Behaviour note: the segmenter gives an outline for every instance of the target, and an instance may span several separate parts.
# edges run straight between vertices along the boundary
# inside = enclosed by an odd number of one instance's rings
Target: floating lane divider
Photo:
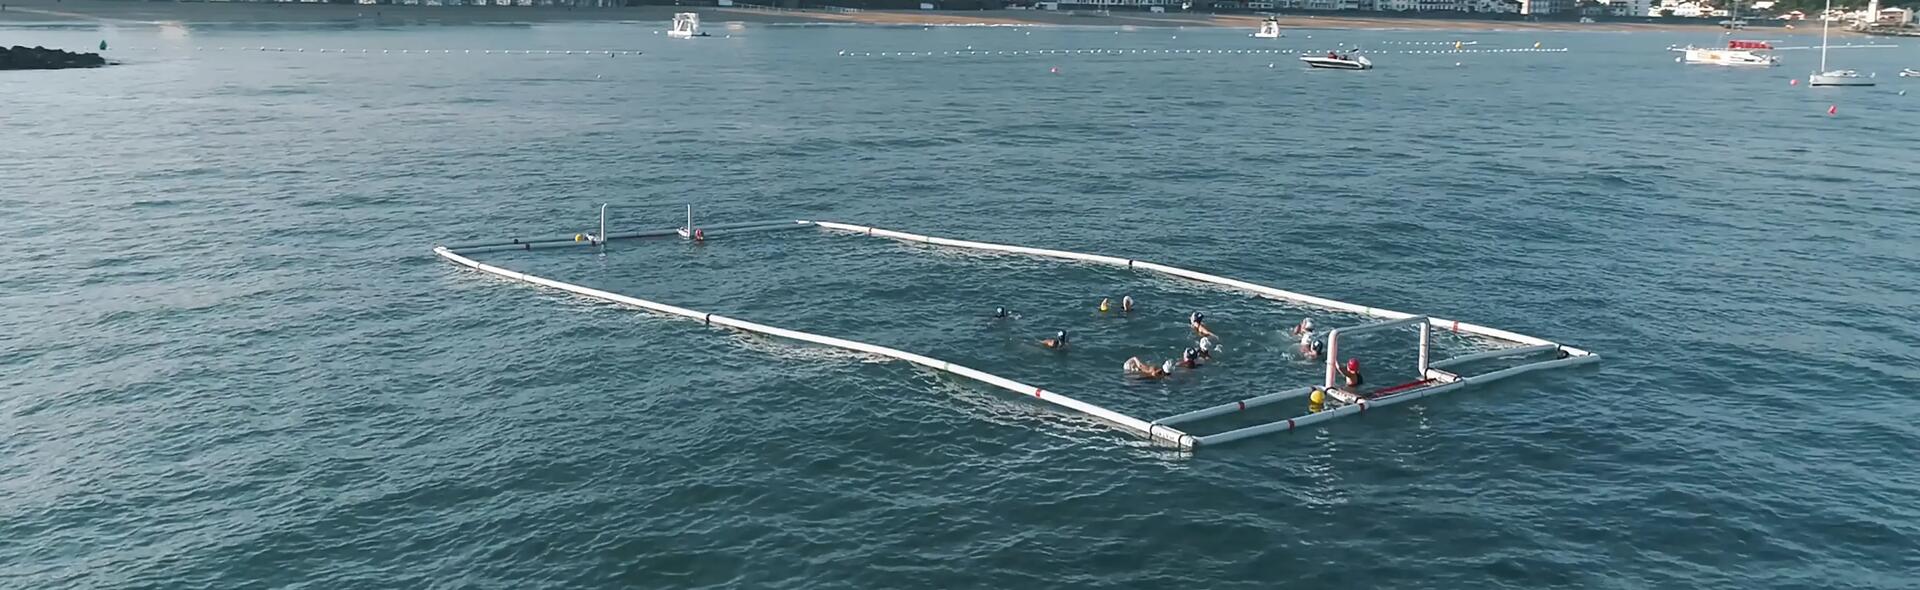
[[[1272,299],[1329,310],[1356,314],[1381,321],[1333,330],[1328,336],[1327,381],[1320,387],[1292,389],[1192,411],[1152,421],[1152,430],[1207,419],[1314,394],[1317,388],[1326,392],[1325,408],[1298,416],[1214,434],[1193,436],[1196,446],[1216,445],[1270,433],[1282,432],[1356,413],[1373,407],[1390,405],[1535,371],[1597,362],[1600,357],[1588,351],[1505,330],[1458,321],[1365,306],[1297,293],[1176,267],[1132,259],[1055,250],[941,238],[849,224],[820,221],[815,225],[830,230],[939,246],[1010,253],[1098,263],[1161,273],[1199,282],[1225,286]],[[1421,380],[1369,391],[1351,392],[1335,387],[1339,334],[1414,326],[1420,331],[1418,356]],[[1429,331],[1433,329],[1469,334],[1519,346],[1428,362],[1430,351]],[[1439,369],[1480,361],[1552,353],[1555,357],[1481,374],[1464,376]]]
[[[1375,55],[1393,54],[1402,55],[1484,54],[1535,53],[1567,53],[1569,48],[1454,48],[1423,50],[1370,50],[1349,45],[1334,48],[1316,49],[1261,48],[1255,49],[1194,49],[1138,48],[1010,50],[883,51],[864,51],[842,50],[837,53],[838,57],[897,57],[988,56],[1046,56],[1189,55],[1280,55],[1323,54],[1329,51],[1360,53]]]
[[[486,273],[599,300],[744,331],[886,357],[978,381],[1093,418],[1151,442],[1186,450],[1282,432],[1364,411],[1370,407],[1390,405],[1534,371],[1595,362],[1600,358],[1591,352],[1500,329],[1457,321],[1370,307],[1272,288],[1234,279],[1133,259],[1066,251],[942,238],[837,222],[796,220],[719,224],[699,227],[707,236],[808,227],[930,245],[1080,261],[1154,272],[1237,289],[1272,299],[1364,316],[1383,321],[1338,329],[1329,334],[1328,381],[1323,387],[1302,387],[1211,406],[1149,422],[1049,390],[943,360],[863,342],[786,329],[543,278],[475,261],[465,254],[569,245],[595,245],[611,240],[666,237],[680,234],[683,228],[607,234],[604,240],[587,234],[434,247],[434,253],[454,263]],[[1338,362],[1339,334],[1413,326],[1420,330],[1420,380],[1371,391],[1342,391],[1333,384],[1334,367]],[[1174,427],[1308,396],[1314,401],[1308,414],[1208,435],[1195,435]],[[1519,346],[1429,362],[1429,331],[1434,329],[1463,333],[1514,344]],[[1552,352],[1554,358],[1464,377],[1439,368],[1480,361],[1537,355]]]
[[[493,248],[513,249],[520,245],[555,243],[556,237],[536,240],[515,240],[510,242],[469,244],[462,248],[436,246],[433,251],[443,258],[465,267],[514,280],[559,290],[590,298],[735,329],[891,358],[974,380],[1089,416],[1156,443],[1191,451],[1196,445],[1196,438],[1179,430],[1155,424],[1042,388],[934,358],[862,342],[775,327],[687,308],[632,297],[540,277],[481,263],[461,254],[476,250],[489,251]],[[807,221],[791,221],[770,225],[765,222],[730,224],[734,231],[796,228],[813,225]],[[677,235],[676,229],[609,235],[609,240]],[[719,225],[700,227],[710,238],[728,230]],[[568,241],[563,244],[589,243]]]

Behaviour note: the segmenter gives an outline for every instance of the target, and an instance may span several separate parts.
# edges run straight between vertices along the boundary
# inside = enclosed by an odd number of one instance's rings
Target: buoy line
[[[610,234],[603,205],[598,233],[434,247],[435,254],[458,265],[501,277],[568,292],[585,297],[735,329],[895,359],[988,384],[1099,420],[1152,442],[1185,450],[1286,431],[1379,407],[1540,370],[1597,362],[1600,358],[1591,352],[1504,330],[1433,317],[1369,307],[1282,290],[1210,274],[1133,259],[1065,251],[941,238],[836,222],[799,220],[751,222],[696,226],[689,206],[686,227]],[[1325,387],[1302,387],[1220,404],[1151,421],[1143,420],[1041,388],[935,358],[853,340],[791,330],[548,279],[478,262],[469,256],[481,252],[576,246],[603,246],[613,240],[678,237],[692,241],[751,232],[817,227],[841,234],[884,238],[928,246],[989,251],[1117,266],[1223,286],[1269,299],[1382,320],[1328,331]],[[1418,380],[1373,390],[1348,391],[1335,386],[1340,336],[1412,326],[1419,331]],[[1309,397],[1308,414],[1198,436],[1173,427],[1301,397]],[[1429,362],[1430,332],[1435,328],[1517,345],[1509,348],[1477,352]],[[1554,357],[1471,375],[1441,369],[1479,361],[1546,354]]]
[[[1319,54],[1331,51],[1377,55],[1507,54],[1522,53],[1567,53],[1570,48],[1494,48],[1415,50],[1372,50],[1348,47],[1337,47],[1324,49],[1300,49],[1278,48],[1254,49],[1176,49],[1154,48],[1098,49],[991,50],[905,51],[862,51],[842,50],[837,53],[837,57],[954,57],[1043,56],[1196,55],[1274,55]]]
[[[630,55],[643,55],[641,50],[596,49],[425,49],[409,48],[403,49],[381,48],[300,48],[257,46],[194,46],[190,50],[196,52],[247,52],[345,54],[458,55],[594,55],[607,56]],[[116,48],[116,53],[136,52],[189,51],[184,47],[149,47]]]

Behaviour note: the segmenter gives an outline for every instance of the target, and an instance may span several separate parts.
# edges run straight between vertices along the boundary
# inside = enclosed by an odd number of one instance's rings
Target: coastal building
[[[1875,23],[1884,26],[1911,26],[1914,22],[1914,11],[1906,8],[1894,7],[1878,11]]]
[[[1651,0],[1608,0],[1609,14],[1613,16],[1629,17],[1634,16],[1649,16],[1653,6]]]
[[[1573,6],[1573,2],[1569,0],[1520,0],[1520,15],[1543,16],[1568,12]]]

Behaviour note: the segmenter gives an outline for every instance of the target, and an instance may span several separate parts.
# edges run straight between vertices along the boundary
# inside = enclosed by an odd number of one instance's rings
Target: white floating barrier
[[[815,224],[824,228],[912,242],[1100,263],[1156,272],[1239,289],[1264,297],[1386,320],[1372,324],[1337,329],[1329,334],[1326,389],[1333,390],[1339,336],[1415,325],[1420,331],[1418,370],[1422,380],[1371,392],[1349,392],[1344,396],[1354,401],[1315,413],[1216,434],[1194,437],[1199,446],[1218,444],[1274,432],[1280,432],[1358,412],[1370,406],[1385,406],[1529,372],[1599,361],[1599,357],[1587,351],[1504,330],[1450,320],[1352,304],[1165,265],[1131,259],[1025,247],[938,238],[863,226],[821,221]],[[1525,346],[1430,362],[1430,330],[1434,328],[1521,344]],[[1154,428],[1218,416],[1304,395],[1296,389],[1189,412],[1153,421]],[[1559,358],[1531,363],[1465,378],[1433,367],[1558,350]]]
[[[930,245],[1000,252],[1111,265],[1150,271],[1247,291],[1263,297],[1387,320],[1332,330],[1328,338],[1327,408],[1321,411],[1200,437],[1177,429],[1172,425],[1204,420],[1311,395],[1317,387],[1296,388],[1186,412],[1149,422],[1035,386],[941,360],[869,343],[791,330],[551,280],[481,263],[463,255],[477,252],[573,245],[600,245],[612,240],[688,235],[693,226],[690,208],[687,228],[608,234],[603,205],[600,233],[434,247],[434,253],[459,265],[500,276],[600,300],[741,330],[891,358],[978,381],[1094,418],[1152,442],[1186,450],[1290,430],[1366,410],[1373,406],[1385,406],[1533,371],[1598,361],[1598,355],[1536,338],[1482,326],[1335,301],[1170,266],[1119,257],[935,237],[864,226],[822,221],[763,221],[708,225],[699,228],[704,236],[817,226],[825,229]],[[1420,329],[1419,381],[1369,392],[1346,392],[1333,388],[1340,336],[1388,329],[1411,325]],[[1518,343],[1524,346],[1464,355],[1429,363],[1429,331],[1434,328]],[[1478,375],[1461,376],[1443,371],[1438,367],[1555,351],[1559,358],[1515,366]]]

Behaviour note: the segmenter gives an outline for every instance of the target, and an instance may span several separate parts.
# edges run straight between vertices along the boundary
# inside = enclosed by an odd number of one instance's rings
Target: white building
[[[1908,26],[1914,24],[1914,11],[1910,9],[1894,7],[1895,8],[1888,8],[1878,11],[1877,15],[1876,24],[1888,26]]]
[[[1572,0],[1520,0],[1520,14],[1527,15],[1550,15],[1565,12],[1571,9],[1573,4]]]
[[[1653,6],[1651,0],[1608,0],[1609,13],[1614,16],[1648,16]]]

